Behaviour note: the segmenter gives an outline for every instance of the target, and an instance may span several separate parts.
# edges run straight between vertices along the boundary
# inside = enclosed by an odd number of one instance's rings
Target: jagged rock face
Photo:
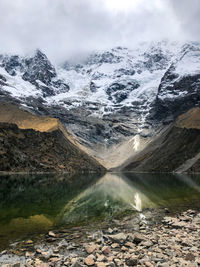
[[[134,81],[125,81],[120,83],[116,83],[118,82],[112,84],[106,89],[106,93],[107,93],[109,97],[108,99],[114,102],[115,103],[120,103],[124,100],[127,99],[130,93],[131,92],[135,89],[136,89],[140,86],[137,82],[137,81],[132,80]]]
[[[69,86],[62,81],[63,80],[57,78],[57,74],[55,69],[46,56],[40,51],[38,49],[33,57],[20,57],[16,55],[12,56],[0,56],[0,66],[2,69],[2,73],[0,77],[0,81],[6,82],[7,79],[8,82],[5,86],[5,91],[10,87],[14,87],[18,92],[18,96],[10,88],[9,92],[13,95],[17,97],[21,95],[22,97],[27,95],[31,96],[31,89],[33,89],[33,94],[36,97],[45,97],[57,95],[56,94],[57,91],[62,92],[66,92],[69,90]],[[6,78],[7,74],[13,77],[12,79],[9,79],[11,77]],[[8,80],[11,80],[11,84],[10,85]]]
[[[169,121],[173,121],[177,116],[183,113],[193,107],[199,106],[200,102],[200,47],[190,45],[184,46],[178,58],[171,65],[168,69],[163,77],[159,86],[158,92],[155,103],[155,113],[154,117],[159,120]]]
[[[139,134],[145,137],[153,135],[156,127],[174,120],[178,115],[199,104],[200,98],[199,90],[200,86],[200,44],[190,44],[184,45],[175,43],[162,42],[151,44],[144,43],[134,49],[119,47],[106,51],[93,53],[87,58],[75,64],[69,60],[59,66],[54,67],[43,53],[38,51],[31,57],[8,56],[0,55],[0,95],[5,100],[17,101],[40,114],[47,114],[61,119],[68,129],[78,137],[81,142],[88,145],[97,144],[109,144],[117,143],[127,137]]]
[[[33,58],[29,58],[25,59],[26,71],[23,75],[23,79],[29,81],[33,84],[38,80],[42,82],[47,85],[47,86],[51,84],[51,82],[52,78],[56,77],[56,73],[55,69],[48,60],[46,56],[38,50]]]

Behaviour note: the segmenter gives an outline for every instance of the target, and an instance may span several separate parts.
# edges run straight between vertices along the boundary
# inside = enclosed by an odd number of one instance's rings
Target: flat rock
[[[127,237],[128,236],[123,233],[119,233],[114,235],[109,235],[108,237],[113,241],[117,243],[122,243],[126,241]]]

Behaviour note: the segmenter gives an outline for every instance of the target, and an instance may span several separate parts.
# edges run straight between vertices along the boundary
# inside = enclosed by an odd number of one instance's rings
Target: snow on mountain
[[[3,89],[14,97],[18,98],[23,101],[27,97],[33,97],[33,98],[53,96],[57,93],[59,87],[59,92],[66,91],[70,88],[61,80],[57,79],[57,75],[55,69],[45,55],[41,52],[38,49],[33,57],[20,57],[16,55],[13,56],[3,55],[0,56],[0,83]]]
[[[120,47],[114,48],[107,51],[96,52],[90,55],[86,60],[76,64],[66,62],[56,70],[58,79],[63,80],[71,88],[66,92],[58,92],[54,95],[44,98],[48,105],[58,105],[63,107],[69,109],[84,105],[86,102],[88,106],[98,106],[95,112],[93,111],[93,115],[100,117],[117,111],[125,106],[131,108],[140,106],[141,111],[144,104],[143,113],[147,115],[150,104],[156,97],[161,79],[167,69],[171,63],[180,47],[180,45],[174,43],[170,44],[166,42],[141,44],[139,48],[131,49]]]
[[[93,139],[96,134],[107,140],[116,133],[115,137],[139,134],[146,134],[155,120],[172,119],[180,112],[185,111],[190,107],[200,104],[200,44],[196,43],[181,44],[164,41],[155,43],[143,43],[133,49],[118,47],[105,51],[97,51],[78,63],[68,60],[61,65],[55,67],[41,51],[37,50],[34,55],[27,57],[0,55],[0,94],[4,97],[8,96],[18,100],[22,104],[42,112],[47,112],[64,120],[77,136],[88,139]],[[81,131],[77,124],[81,124],[85,129]],[[96,120],[91,118],[99,118],[98,124]],[[103,121],[108,121],[104,126]]]
[[[148,98],[156,95],[160,80],[173,57],[176,46],[162,42],[155,44],[143,44],[139,48],[132,50],[120,47],[115,48],[108,51],[95,53],[89,56],[85,61],[78,64],[71,64],[67,62],[55,70],[45,55],[38,50],[33,57],[21,58],[17,56],[1,56],[0,65],[0,74],[6,78],[7,84],[3,85],[4,90],[9,92],[15,97],[23,98],[28,96],[39,97],[44,97],[46,102],[50,105],[55,103],[64,106],[68,108],[72,108],[74,104],[67,106],[66,101],[73,98],[75,107],[79,102],[80,106],[84,101],[91,102],[96,102],[108,107],[113,108],[117,105],[132,105],[132,101],[140,102],[144,101]]]
[[[164,77],[163,77],[161,86],[162,88],[162,94],[160,89],[160,92],[159,97],[161,98],[170,97],[175,96],[173,97],[178,97],[182,94],[187,94],[188,92],[185,87],[185,91],[181,91],[180,89],[178,93],[174,93],[174,87],[173,89],[174,84],[179,82],[185,77],[190,76],[194,76],[200,74],[200,46],[190,45],[184,45],[182,49],[177,57],[171,65]],[[170,88],[172,89],[170,94]]]
[[[175,60],[171,64],[162,78],[161,82],[159,86],[158,92],[155,104],[155,108],[157,109],[156,116],[157,118],[166,117],[170,117],[173,121],[175,117],[186,111],[190,108],[200,105],[200,44],[187,44],[182,47]]]

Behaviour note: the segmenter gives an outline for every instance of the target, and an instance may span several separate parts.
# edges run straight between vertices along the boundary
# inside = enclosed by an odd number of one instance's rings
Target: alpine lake
[[[31,238],[47,232],[54,229],[65,228],[69,229],[74,226],[91,225],[111,221],[115,218],[122,219],[128,214],[139,214],[143,217],[150,213],[149,220],[159,220],[159,215],[164,212],[174,213],[188,209],[199,209],[200,205],[200,174],[193,175],[183,174],[164,174],[108,173],[101,175],[94,174],[84,175],[54,174],[0,174],[0,250],[4,249],[14,242]]]

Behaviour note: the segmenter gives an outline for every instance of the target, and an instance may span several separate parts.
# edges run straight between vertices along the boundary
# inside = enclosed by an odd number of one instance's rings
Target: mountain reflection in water
[[[28,238],[32,235],[45,232],[52,228],[57,227],[61,225],[80,224],[86,221],[103,220],[108,220],[114,216],[129,212],[144,211],[150,208],[166,208],[175,210],[187,207],[199,207],[200,199],[200,175],[162,174],[138,174],[128,173],[124,174],[114,173],[108,173],[101,177],[93,174],[87,175],[80,175],[70,176],[65,174],[15,175],[1,175],[0,184],[0,248],[4,248],[9,242],[17,239]]]

